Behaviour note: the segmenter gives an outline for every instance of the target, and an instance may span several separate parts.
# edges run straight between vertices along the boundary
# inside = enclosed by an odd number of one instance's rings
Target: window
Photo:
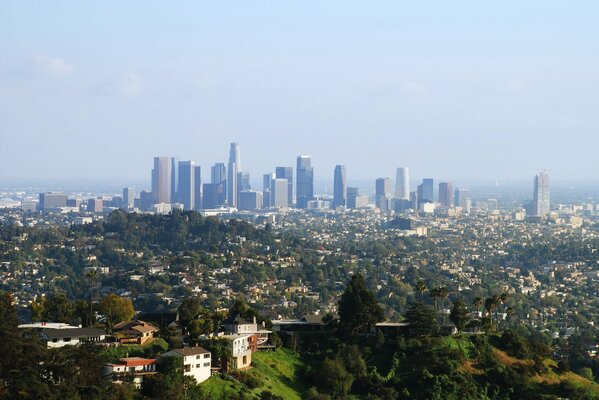
[[[211,362],[210,364],[210,362],[206,362],[202,365],[205,367],[210,367]]]
[[[62,340],[65,342],[70,342],[71,340],[71,338],[69,337],[65,338]]]
[[[211,355],[208,353],[203,355],[204,359],[210,358]]]
[[[201,364],[197,364],[196,367],[197,368],[201,368]]]
[[[190,364],[186,364],[185,366],[184,364],[184,372],[190,372],[191,370],[191,366]]]
[[[196,358],[196,359],[200,359],[201,357],[201,355],[197,355]]]
[[[57,343],[58,342],[58,338],[56,338],[52,339],[53,344],[54,343]]]
[[[243,365],[246,365],[247,363],[247,356],[243,356]]]

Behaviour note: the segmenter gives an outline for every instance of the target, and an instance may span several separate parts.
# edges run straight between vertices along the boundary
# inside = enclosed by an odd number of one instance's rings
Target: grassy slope
[[[257,377],[262,384],[260,387],[252,390],[247,389],[243,384],[225,378],[219,375],[215,375],[201,385],[204,392],[210,399],[224,399],[232,397],[237,397],[241,393],[257,395],[263,391],[267,390],[286,399],[295,400],[300,400],[307,389],[298,375],[303,365],[298,356],[293,354],[294,353],[287,349],[281,348],[275,351],[260,351],[252,355],[252,362],[253,368],[248,371],[248,373]]]

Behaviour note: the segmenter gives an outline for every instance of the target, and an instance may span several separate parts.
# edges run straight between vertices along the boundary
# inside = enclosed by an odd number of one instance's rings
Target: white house
[[[252,350],[251,339],[253,335],[236,334],[235,334],[221,336],[230,342],[231,358],[229,367],[233,370],[238,370],[247,368],[251,365],[252,357]]]
[[[86,342],[103,342],[106,337],[104,330],[96,328],[67,328],[65,329],[43,329],[41,332],[42,339],[46,341],[47,348],[56,348],[68,345],[77,345]]]
[[[161,357],[183,357],[183,367],[184,375],[194,377],[197,383],[205,382],[211,375],[211,353],[202,347],[197,346],[174,350],[164,353]]]
[[[156,373],[156,359],[148,359],[137,357],[130,357],[128,358],[122,358],[116,363],[109,363],[105,365],[104,370],[105,375],[110,377],[114,383],[122,383],[128,377],[130,377],[135,385],[138,389],[143,381],[144,376],[151,375]]]
[[[268,341],[271,331],[264,329],[264,326],[257,324],[255,316],[252,322],[246,320],[238,315],[228,319],[223,322],[223,327],[227,333],[244,335],[256,335],[257,346],[263,345]]]

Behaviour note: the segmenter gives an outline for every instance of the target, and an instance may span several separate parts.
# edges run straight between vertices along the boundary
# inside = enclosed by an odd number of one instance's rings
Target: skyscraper
[[[227,177],[226,172],[226,168],[224,164],[225,163],[215,163],[211,168],[211,183],[217,184],[220,183],[225,182]]]
[[[533,212],[534,216],[541,217],[545,217],[550,211],[550,199],[549,176],[546,172],[541,172],[535,176],[534,181]]]
[[[183,204],[184,210],[192,210],[195,205],[195,165],[194,161],[180,161],[177,166],[178,176],[178,201],[176,202]]]
[[[439,202],[442,206],[447,207],[452,207],[454,204],[454,196],[453,187],[452,183],[444,182],[439,183]]]
[[[230,149],[228,167],[227,190],[227,199],[229,207],[236,207],[237,203],[238,183],[237,176],[238,172],[242,172],[241,165],[240,151],[238,143],[232,142],[230,145]]]
[[[125,187],[124,189],[123,187],[123,202],[122,207],[125,209],[132,209],[134,206],[134,201],[135,193],[134,189],[129,187]]]
[[[408,200],[410,199],[409,170],[409,168],[405,167],[398,167],[396,173],[396,179],[395,196],[397,199]]]
[[[271,182],[273,178],[273,174],[271,173],[267,173],[269,174],[263,174],[263,206],[264,208],[268,208],[272,206],[271,186]]]
[[[346,206],[346,202],[347,196],[346,189],[347,185],[346,180],[346,173],[345,166],[341,165],[336,165],[334,172],[334,189],[333,208],[344,207]]]
[[[257,210],[262,208],[262,192],[250,190],[244,190],[239,193],[239,197],[238,201],[239,205],[238,208],[241,210]]]
[[[202,206],[202,193],[201,166],[195,166],[194,171],[194,181],[193,185],[194,197],[194,201],[193,210],[200,210]]]
[[[288,192],[288,183],[286,179],[274,178],[271,182],[271,189],[270,194],[271,198],[270,202],[271,207],[278,207],[276,208],[288,207],[288,198],[287,200]]]
[[[311,165],[311,156],[297,156],[297,208],[303,209],[307,208],[308,201],[312,201],[314,197],[313,192],[314,177],[313,174],[313,168]]]
[[[470,190],[465,188],[456,188],[455,193],[455,205],[462,208],[464,212],[468,213],[470,211],[471,205]]]
[[[225,182],[215,183],[203,184],[202,187],[203,196],[202,197],[202,209],[211,209],[218,208],[224,205],[226,201],[226,191]]]
[[[419,199],[420,203],[433,203],[434,201],[434,182],[432,178],[425,178],[422,182],[422,195]]]
[[[375,185],[375,205],[380,209],[387,212],[390,208],[391,188],[391,180],[388,178],[377,178]]]
[[[172,162],[170,157],[154,157],[154,167],[152,170],[152,192],[154,204],[161,203],[171,203],[171,198]]]
[[[179,158],[173,157],[171,160],[171,190],[170,188],[171,193],[170,202],[175,203],[180,202],[178,198],[178,182],[179,176],[178,172]]]
[[[285,179],[288,181],[288,201],[289,207],[293,205],[293,167],[276,167],[275,172],[276,178]]]

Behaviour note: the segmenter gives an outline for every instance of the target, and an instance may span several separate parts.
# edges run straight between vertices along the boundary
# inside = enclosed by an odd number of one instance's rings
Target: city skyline
[[[372,7],[357,3],[315,2],[281,5],[269,1],[262,5],[189,3],[177,10],[156,3],[140,8],[130,4],[119,4],[119,12],[107,14],[106,4],[62,4],[7,1],[0,4],[0,92],[4,94],[0,102],[0,180],[25,179],[145,178],[145,161],[159,153],[176,155],[206,166],[223,160],[221,148],[233,140],[243,144],[245,171],[267,171],[274,165],[291,165],[296,154],[312,154],[315,170],[330,171],[338,164],[346,165],[357,179],[392,174],[398,165],[409,165],[418,179],[443,171],[443,180],[490,179],[526,179],[532,170],[553,169],[553,180],[594,180],[598,164],[593,150],[599,146],[595,114],[599,59],[592,40],[597,30],[594,18],[599,4],[588,4],[584,14],[565,2],[511,2],[499,4],[437,4],[433,9],[423,4],[382,2]],[[562,151],[572,143],[574,151]]]

